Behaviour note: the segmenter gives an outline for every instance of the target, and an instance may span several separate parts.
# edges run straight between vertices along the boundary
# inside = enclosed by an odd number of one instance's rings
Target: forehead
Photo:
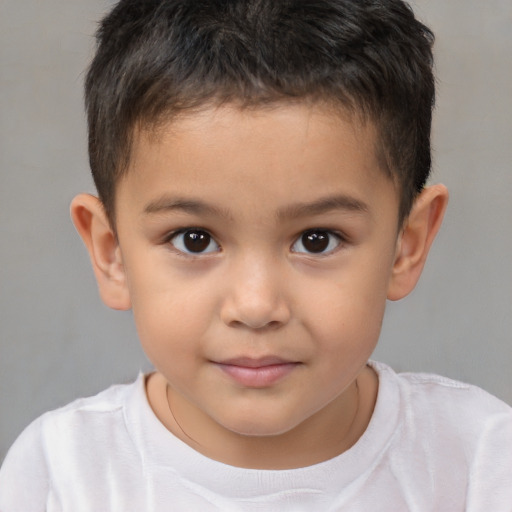
[[[392,182],[382,167],[378,157],[376,129],[372,122],[363,122],[358,116],[323,105],[302,103],[242,109],[232,105],[204,109],[160,124],[156,128],[135,132],[129,168],[119,185],[118,197],[121,207],[124,197],[134,208],[147,209],[148,204],[167,194],[180,194],[188,197],[201,196],[224,206],[236,203],[236,197],[243,195],[245,200],[275,200],[282,205],[288,200],[307,201],[313,196],[328,195],[334,186],[342,194],[356,198],[383,186],[393,188]]]

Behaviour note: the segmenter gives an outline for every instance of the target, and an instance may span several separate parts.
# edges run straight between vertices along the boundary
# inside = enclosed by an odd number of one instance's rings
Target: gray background
[[[82,107],[83,72],[91,55],[96,22],[112,2],[101,0],[0,0],[0,461],[21,428],[43,411],[63,404],[76,397],[94,393],[113,383],[128,381],[149,367],[138,345],[130,313],[111,312],[100,303],[87,255],[67,215],[70,199],[79,191],[93,191],[87,165],[85,124]],[[445,223],[417,289],[406,300],[390,304],[376,357],[400,370],[431,371],[476,384],[512,404],[512,313],[512,34],[512,0],[416,0],[416,14],[437,32],[438,105],[434,125],[435,164],[433,181],[443,181],[451,191],[451,200]]]

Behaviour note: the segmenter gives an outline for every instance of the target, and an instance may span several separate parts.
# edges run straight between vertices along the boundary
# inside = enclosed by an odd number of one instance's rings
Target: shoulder
[[[89,436],[100,434],[103,428],[111,428],[123,423],[124,411],[135,387],[142,386],[142,374],[134,383],[130,384],[112,386],[94,396],[78,399],[60,408],[46,413],[39,418],[28,430],[34,429],[40,431],[39,436],[44,445],[54,442],[61,445],[67,441],[70,442],[85,435]]]
[[[48,412],[42,415],[40,419],[42,422],[55,420],[61,418],[67,418],[75,414],[94,415],[108,414],[116,411],[120,409],[125,405],[127,398],[135,386],[139,386],[144,377],[141,373],[135,381],[129,384],[119,384],[113,385],[93,396],[79,398],[71,402],[64,406]]]
[[[444,460],[443,454],[449,454],[469,467],[479,457],[487,455],[495,460],[504,457],[508,458],[508,464],[512,471],[512,407],[478,387],[434,374],[416,373],[396,373],[389,367],[381,363],[371,363],[379,377],[379,396],[381,408],[392,407],[398,410],[398,418],[397,429],[401,432],[402,442],[410,440],[418,450],[422,445],[429,456],[439,454],[439,459]]]
[[[80,427],[103,417],[111,416],[122,410],[126,403],[128,397],[135,386],[141,386],[142,374],[133,384],[115,385],[93,396],[75,400],[64,406],[45,413],[28,425],[18,438],[9,452],[16,447],[31,444],[42,444],[48,432],[60,429],[68,429],[68,427]],[[63,433],[67,434],[71,431],[67,430]]]
[[[379,393],[375,410],[378,415],[380,428],[386,428],[388,421],[394,418],[391,437],[386,454],[388,466],[403,488],[416,489],[419,495],[427,489],[427,498],[435,503],[434,510],[458,510],[464,502],[466,509],[482,511],[493,510],[508,510],[512,501],[512,488],[510,484],[512,472],[512,409],[502,401],[476,386],[432,374],[418,373],[396,373],[385,364],[371,362],[372,366],[379,376]]]
[[[52,437],[61,444],[66,439],[79,438],[83,435],[105,437],[111,429],[124,429],[126,421],[126,409],[141,406],[141,399],[145,397],[144,386],[145,375],[140,374],[136,380],[129,384],[122,384],[114,385],[93,396],[78,399],[62,407],[44,414],[39,420],[41,430],[44,440],[48,440]]]
[[[404,467],[408,467],[411,474],[415,474],[411,467],[411,459],[418,467],[417,474],[428,468],[427,475],[435,475],[434,483],[436,487],[449,486],[454,494],[457,489],[464,494],[467,504],[473,506],[475,510],[503,510],[503,503],[512,503],[512,487],[509,482],[512,471],[512,408],[502,401],[476,386],[436,375],[420,373],[405,373],[397,374],[389,367],[381,363],[372,363],[384,390],[381,407],[397,406],[399,418],[389,457]],[[388,400],[390,396],[396,398],[391,405]]]
[[[142,386],[143,375],[141,375],[133,384],[113,386],[95,396],[76,400],[65,406],[44,414],[31,423],[20,435],[8,452],[0,471],[0,510],[12,510],[7,504],[16,503],[15,510],[20,509],[18,504],[23,502],[26,510],[40,510],[35,504],[41,505],[39,501],[50,492],[51,483],[56,473],[64,474],[76,463],[78,458],[91,450],[84,450],[85,445],[94,446],[99,451],[107,451],[113,445],[112,439],[124,437],[116,435],[124,429],[124,405],[134,396],[134,389]],[[26,488],[32,488],[31,493],[26,493]]]
[[[401,399],[401,403],[406,409],[420,414],[425,413],[430,417],[439,415],[441,418],[458,420],[471,419],[471,424],[485,423],[492,418],[512,418],[512,409],[509,405],[477,386],[465,383],[435,374],[423,373],[396,373],[388,366],[382,363],[372,362],[372,366],[378,374],[380,383],[387,383],[397,388]]]

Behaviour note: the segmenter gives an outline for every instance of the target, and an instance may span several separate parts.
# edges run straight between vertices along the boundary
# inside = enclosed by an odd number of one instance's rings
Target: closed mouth
[[[274,356],[267,356],[269,357],[257,358],[239,357],[230,359],[215,363],[231,380],[236,382],[239,386],[251,388],[266,388],[272,386],[292,373],[301,363],[287,360]]]
[[[260,358],[244,357],[239,357],[233,358],[226,360],[219,361],[218,364],[222,365],[226,365],[242,367],[249,368],[261,368],[271,366],[281,365],[286,364],[292,364],[295,362],[288,360],[275,356],[265,356]]]

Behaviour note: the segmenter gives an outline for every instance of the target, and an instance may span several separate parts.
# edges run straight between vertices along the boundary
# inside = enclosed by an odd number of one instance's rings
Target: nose
[[[221,316],[224,323],[232,327],[244,327],[252,329],[277,328],[286,324],[290,319],[291,314],[285,288],[284,276],[274,261],[255,255],[246,258],[232,267],[226,279],[227,292],[222,305]]]

